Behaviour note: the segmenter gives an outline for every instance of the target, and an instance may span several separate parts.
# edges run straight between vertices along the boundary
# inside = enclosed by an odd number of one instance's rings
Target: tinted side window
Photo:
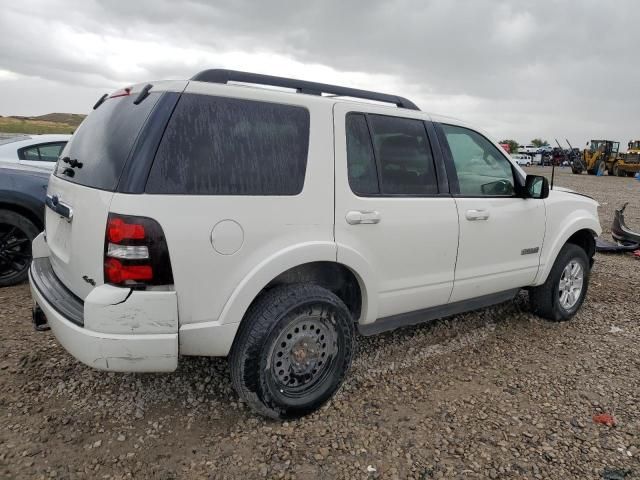
[[[57,161],[60,154],[62,150],[66,143],[56,143],[54,144],[39,145],[39,149],[40,157],[42,161],[53,162]]]
[[[378,194],[379,190],[378,179],[374,154],[371,139],[364,114],[351,113],[346,116],[346,128],[347,156],[349,183],[351,188],[354,193],[364,195]]]
[[[380,115],[368,115],[379,169],[382,194],[436,194],[438,191],[433,159],[424,124],[421,120],[403,118]]]
[[[35,161],[39,161],[40,159],[38,148],[39,147],[36,146],[27,148],[21,150],[19,157],[24,160]]]
[[[461,195],[478,196],[513,196],[515,192],[513,172],[511,164],[499,151],[496,147],[483,136],[472,130],[461,127],[442,124],[442,127],[452,155],[458,179]]]
[[[171,118],[157,152],[146,187],[148,193],[223,195],[296,195],[302,191],[306,169],[309,140],[309,112],[302,107],[246,100],[194,94],[183,94]]]

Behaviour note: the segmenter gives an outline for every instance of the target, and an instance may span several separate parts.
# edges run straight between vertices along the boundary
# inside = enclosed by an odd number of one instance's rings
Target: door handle
[[[381,218],[379,212],[375,211],[349,211],[345,216],[347,223],[351,225],[362,224],[376,224],[380,222]]]
[[[466,211],[466,219],[470,221],[484,220],[488,220],[490,215],[489,211],[481,209],[472,209]]]

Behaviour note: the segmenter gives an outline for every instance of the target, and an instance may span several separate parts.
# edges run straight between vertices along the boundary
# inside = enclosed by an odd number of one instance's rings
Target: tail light
[[[105,235],[104,260],[104,279],[105,283],[121,286],[129,286],[135,288],[144,288],[151,285],[168,285],[173,284],[173,277],[167,244],[162,228],[155,220],[145,217],[122,215],[109,213]]]

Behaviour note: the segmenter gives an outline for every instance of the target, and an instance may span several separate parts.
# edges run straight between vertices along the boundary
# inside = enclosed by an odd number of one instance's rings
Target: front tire
[[[260,414],[276,419],[297,418],[318,409],[337,391],[350,367],[355,346],[354,323],[349,311],[341,299],[328,290],[313,284],[297,284],[276,287],[268,291],[251,306],[239,329],[230,356],[231,377],[234,387],[242,399]]]
[[[533,313],[549,320],[556,321],[566,321],[573,317],[580,308],[586,295],[588,288],[590,270],[589,268],[590,262],[584,250],[577,245],[566,243],[560,251],[545,283],[529,290],[530,303]]]
[[[12,211],[4,210],[0,210],[0,287],[9,286],[23,282],[27,277],[32,255],[31,246],[31,242],[37,235],[39,231],[37,227],[28,219],[23,216]]]
[[[594,170],[594,174],[600,176],[604,175],[606,167],[605,163],[603,160],[599,160],[595,163]]]

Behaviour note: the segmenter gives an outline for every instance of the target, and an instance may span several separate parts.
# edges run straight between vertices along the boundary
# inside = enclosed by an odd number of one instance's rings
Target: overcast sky
[[[22,0],[6,2],[0,8],[0,115],[35,115],[53,112],[87,113],[101,94],[130,84],[154,79],[187,78],[204,68],[221,67],[308,79],[382,91],[408,97],[426,111],[454,116],[470,121],[496,137],[526,142],[537,136],[549,140],[567,138],[578,146],[590,138],[609,138],[624,142],[640,136],[640,0],[565,0],[457,0],[275,1],[81,0]]]

